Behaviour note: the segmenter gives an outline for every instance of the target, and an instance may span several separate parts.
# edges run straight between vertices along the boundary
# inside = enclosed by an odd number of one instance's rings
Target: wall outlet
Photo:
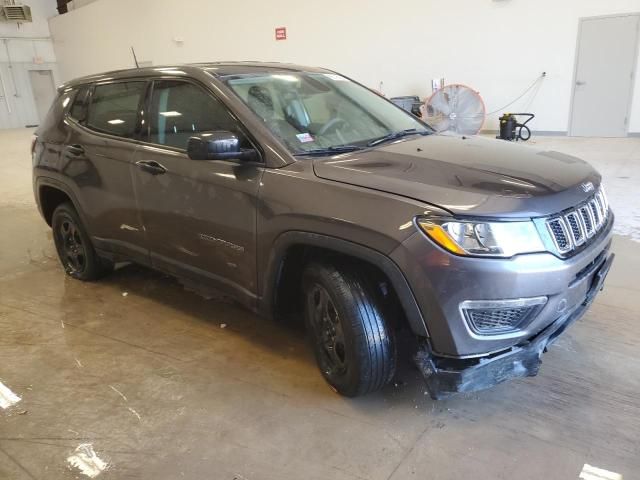
[[[432,80],[432,91],[435,92],[439,90],[444,87],[444,78],[435,78],[433,79]]]

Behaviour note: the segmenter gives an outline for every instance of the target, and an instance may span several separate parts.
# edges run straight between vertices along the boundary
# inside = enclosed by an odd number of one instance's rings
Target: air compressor
[[[536,116],[531,113],[506,113],[499,117],[500,127],[500,134],[495,138],[511,141],[516,141],[520,140],[527,141],[531,138],[531,131],[526,124],[532,120]],[[518,120],[517,116],[528,117],[525,121],[521,123]]]

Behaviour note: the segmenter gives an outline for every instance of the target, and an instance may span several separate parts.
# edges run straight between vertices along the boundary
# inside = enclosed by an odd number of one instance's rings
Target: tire
[[[79,280],[88,281],[96,280],[113,270],[113,263],[98,256],[84,227],[74,207],[66,202],[59,205],[53,212],[52,219],[53,238],[60,261],[68,276]]]
[[[305,321],[314,350],[317,363],[325,379],[336,391],[345,396],[354,397],[378,390],[387,384],[394,376],[396,364],[396,351],[394,333],[385,321],[374,289],[356,269],[339,269],[329,264],[313,263],[306,268],[302,280]]]

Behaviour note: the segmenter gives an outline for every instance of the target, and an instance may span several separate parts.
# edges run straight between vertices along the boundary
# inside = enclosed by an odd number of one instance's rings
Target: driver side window
[[[184,149],[186,150],[188,139],[196,133],[224,130],[234,132],[241,138],[241,146],[245,147],[246,142],[237,122],[230,114],[224,105],[210,94],[198,86],[184,81],[164,80],[154,82],[148,118],[148,124],[146,132],[146,140],[151,143]]]

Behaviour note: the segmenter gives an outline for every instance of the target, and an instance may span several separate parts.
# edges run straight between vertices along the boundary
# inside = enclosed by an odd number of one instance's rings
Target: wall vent
[[[4,5],[0,5],[0,21],[5,22],[10,22],[21,23],[32,22],[31,8],[26,5],[14,4]]]

